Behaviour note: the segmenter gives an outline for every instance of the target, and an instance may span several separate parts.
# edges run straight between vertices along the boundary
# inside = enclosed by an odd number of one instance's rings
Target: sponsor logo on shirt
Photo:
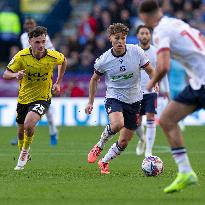
[[[111,76],[111,80],[114,81],[123,80],[127,80],[133,77],[134,74],[132,73],[128,73],[130,74],[125,74],[119,75]]]

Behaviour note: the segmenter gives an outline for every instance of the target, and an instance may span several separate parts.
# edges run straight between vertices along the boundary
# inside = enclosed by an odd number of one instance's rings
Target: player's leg
[[[123,106],[124,126],[120,131],[120,136],[118,141],[112,145],[105,156],[100,160],[99,160],[98,164],[102,174],[109,174],[109,169],[108,165],[110,161],[114,159],[121,154],[122,151],[126,148],[134,133],[136,129],[136,114],[139,113],[140,106],[140,102],[138,102],[131,105],[125,104],[124,102]]]
[[[104,174],[109,174],[109,162],[114,159],[121,154],[122,150],[123,152],[127,146],[129,142],[132,138],[134,133],[134,130],[130,130],[124,127],[124,128],[121,129],[120,134],[119,140],[112,145],[105,156],[100,160],[99,160],[98,164],[101,170],[101,173]]]
[[[22,170],[26,164],[28,160],[30,147],[31,144],[33,139],[35,128],[36,125],[41,118],[42,114],[43,116],[47,110],[49,106],[49,103],[44,101],[37,101],[24,106],[25,108],[26,106],[27,113],[25,117],[20,119],[16,119],[18,120],[17,122],[23,121],[24,123],[24,140],[23,144],[19,157],[17,165],[15,168],[15,170]]]
[[[151,156],[152,154],[152,149],[154,144],[156,132],[156,127],[155,118],[157,103],[157,94],[155,93],[151,93],[144,95],[144,108],[146,115],[146,143],[145,156]]]
[[[115,158],[119,155],[120,155],[121,152],[124,151],[124,150],[127,146],[133,135],[134,131],[126,128],[125,127],[121,129],[120,134],[119,140],[113,144],[107,154],[103,157],[102,161],[105,163],[107,163],[111,161],[111,160]]]
[[[24,140],[24,124],[17,124],[17,129],[18,143],[19,150],[21,150],[23,146]]]
[[[107,99],[105,105],[107,113],[109,117],[110,124],[107,125],[103,131],[98,142],[97,143],[90,151],[88,155],[88,162],[91,163],[95,163],[105,145],[124,125],[124,118],[122,112],[122,107],[119,101],[114,99]]]
[[[100,139],[96,145],[92,148],[88,155],[88,162],[90,163],[94,163],[97,159],[101,153],[101,152],[105,145],[107,141],[111,139],[114,135],[116,133],[124,126],[124,120],[122,112],[114,112],[109,114],[109,118],[110,124],[106,126],[102,134],[101,135]]]
[[[35,127],[37,123],[40,119],[40,117],[37,113],[30,111],[27,115],[24,124],[24,140],[20,155],[18,160],[17,167],[16,165],[15,170],[19,170],[23,169],[26,164],[28,160],[28,157],[31,143],[32,143]]]
[[[50,139],[50,144],[52,145],[56,145],[58,141],[58,135],[57,128],[55,124],[52,112],[52,108],[50,106],[48,110],[46,113],[46,115],[49,127]]]
[[[181,91],[181,90],[174,89],[173,91],[171,88],[170,93],[171,99],[175,99]],[[184,123],[183,118],[182,120],[178,122],[179,127],[181,131],[185,131],[186,127]]]
[[[137,120],[138,122],[137,121],[137,126],[136,133],[139,138],[136,148],[136,154],[138,155],[142,155],[144,153],[145,149],[145,143],[146,145],[145,141],[146,142],[145,140],[144,127],[142,124],[142,117],[143,116],[139,115],[139,120]]]
[[[181,190],[182,189],[189,184],[197,182],[197,178],[190,164],[186,149],[185,150],[184,144],[183,137],[178,125],[178,122],[191,113],[195,110],[196,106],[194,105],[188,105],[174,101],[171,101],[162,113],[160,119],[160,125],[162,128],[165,134],[166,135],[171,148],[173,158],[178,166],[178,170],[179,172],[177,177],[172,184],[164,189],[164,192],[168,193]]]
[[[17,123],[17,136],[15,138],[11,140],[10,144],[13,145],[18,145],[19,148],[19,146],[22,147],[21,144],[21,142],[24,140],[20,141],[20,139],[24,139],[21,137],[19,137],[23,135],[24,130],[25,129],[20,127],[23,125],[19,124],[19,126]]]
[[[147,116],[146,123],[146,143],[145,156],[151,156],[152,154],[152,149],[154,144],[156,133],[156,128],[155,117],[155,113],[146,113],[146,118]]]

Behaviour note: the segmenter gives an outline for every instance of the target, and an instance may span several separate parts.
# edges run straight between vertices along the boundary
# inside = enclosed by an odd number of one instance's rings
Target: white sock
[[[156,132],[156,125],[154,120],[147,120],[146,131],[146,145],[145,156],[152,155],[152,149],[154,144]]]
[[[143,140],[145,140],[144,131],[144,127],[141,123],[141,125],[137,127],[136,132],[137,135],[140,139],[141,140],[145,141]]]
[[[123,149],[120,147],[119,146],[117,141],[116,143],[114,143],[108,151],[106,155],[102,158],[102,162],[107,163],[121,154],[121,152],[125,149]]]
[[[102,149],[103,149],[107,141],[108,141],[113,137],[115,133],[111,130],[110,125],[107,125],[101,135],[100,141],[97,143],[97,146],[101,148]]]
[[[47,120],[49,125],[49,131],[50,135],[56,134],[57,133],[57,129],[55,124],[54,121],[53,117],[52,110],[51,111],[50,107],[46,113]]]
[[[191,167],[189,159],[185,148],[184,147],[180,147],[178,148],[172,148],[172,154],[175,161],[178,166],[178,171],[181,173],[187,173],[191,171],[192,171],[192,167]]]

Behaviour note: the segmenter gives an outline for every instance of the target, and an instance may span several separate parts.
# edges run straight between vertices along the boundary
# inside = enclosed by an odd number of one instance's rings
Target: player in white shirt
[[[198,109],[205,108],[205,43],[204,38],[199,31],[191,27],[186,23],[178,19],[164,16],[156,1],[152,0],[146,0],[140,3],[139,12],[140,17],[146,25],[154,29],[153,36],[154,43],[157,48],[157,68],[154,77],[149,82],[146,89],[150,90],[156,82],[158,82],[168,71],[170,67],[170,57],[171,55],[175,57],[179,60],[184,63],[186,72],[190,78],[190,83],[175,99],[171,101],[161,115],[160,120],[160,124],[164,131],[168,139],[174,160],[178,166],[178,174],[176,179],[169,186],[164,189],[164,193],[169,193],[179,191],[187,186],[191,184],[196,184],[198,180],[196,175],[191,166],[188,157],[184,144],[183,137],[178,126],[178,122]]]
[[[139,155],[143,154],[145,151],[145,156],[151,156],[156,134],[156,128],[155,117],[157,105],[157,94],[156,90],[153,89],[150,91],[147,90],[146,87],[147,84],[150,79],[146,72],[143,69],[141,72],[141,86],[143,93],[143,98],[141,102],[141,107],[139,119],[139,125],[136,130],[136,134],[139,136],[139,140],[136,149],[136,154]],[[136,34],[139,41],[139,46],[143,49],[149,60],[151,64],[155,69],[156,66],[156,49],[153,45],[149,44],[151,43],[151,31],[148,27],[144,25],[139,25],[136,31]],[[168,83],[167,74],[163,79],[164,88],[163,92],[169,93],[169,87]],[[142,122],[142,116],[146,114],[146,135],[144,132],[144,127],[141,122]],[[145,147],[145,141],[146,143],[146,150]]]
[[[23,26],[25,31],[20,37],[21,44],[23,49],[29,47],[30,47],[28,33],[30,31],[37,26],[37,25],[36,21],[32,18],[28,17],[30,18],[25,19],[24,25]],[[46,115],[49,127],[50,139],[50,144],[52,145],[56,145],[58,141],[58,135],[57,128],[55,124],[52,112],[52,107],[51,105],[46,114]],[[48,49],[55,50],[55,49],[51,41],[49,36],[47,34],[46,39],[46,43],[45,48]],[[18,144],[18,138],[11,142],[11,144],[16,145]]]
[[[89,100],[85,110],[86,114],[91,114],[93,107],[94,99],[98,83],[100,76],[105,75],[105,82],[107,86],[105,107],[109,118],[110,124],[106,126],[106,127],[102,133],[99,141],[91,150],[88,155],[88,163],[95,163],[107,141],[112,138],[115,133],[120,132],[120,136],[117,142],[113,144],[104,157],[98,161],[98,165],[102,174],[109,174],[109,162],[120,154],[126,147],[131,139],[136,128],[136,115],[139,111],[140,107],[140,102],[142,98],[142,94],[140,82],[140,72],[142,68],[146,71],[151,78],[154,71],[143,51],[138,45],[126,44],[126,39],[129,29],[124,25],[120,23],[116,23],[109,26],[107,30],[110,42],[111,42],[113,47],[100,56],[96,61],[94,65],[95,71],[90,81],[89,92]]]
[[[26,18],[23,26],[25,31],[20,37],[20,41],[23,49],[26,48],[30,47],[30,45],[28,39],[29,39],[28,36],[28,32],[33,29],[33,28],[37,26],[37,25],[36,21],[32,18],[27,18],[27,20]],[[55,49],[51,41],[49,36],[47,34],[46,39],[46,46],[45,44],[46,49],[48,49],[55,50]]]

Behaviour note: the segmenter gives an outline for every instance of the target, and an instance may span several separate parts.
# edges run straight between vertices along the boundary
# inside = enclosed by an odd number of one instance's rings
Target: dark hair
[[[141,2],[139,6],[138,12],[141,13],[152,14],[159,10],[159,5],[158,1],[154,0],[145,0]]]
[[[129,31],[129,28],[125,25],[121,23],[114,23],[110,25],[107,30],[108,34],[110,35],[118,33],[122,33],[126,35],[127,35]]]
[[[29,16],[30,17],[26,17],[24,21],[24,22],[29,21],[34,21],[35,23],[35,19]]]
[[[152,29],[149,27],[145,25],[139,25],[136,30],[136,34],[138,34],[140,31],[140,29],[145,28],[149,30],[150,32],[151,33],[152,33]]]
[[[46,28],[42,26],[38,26],[36,27],[28,33],[29,39],[33,38],[34,37],[42,36],[43,35],[47,35],[47,28]]]

